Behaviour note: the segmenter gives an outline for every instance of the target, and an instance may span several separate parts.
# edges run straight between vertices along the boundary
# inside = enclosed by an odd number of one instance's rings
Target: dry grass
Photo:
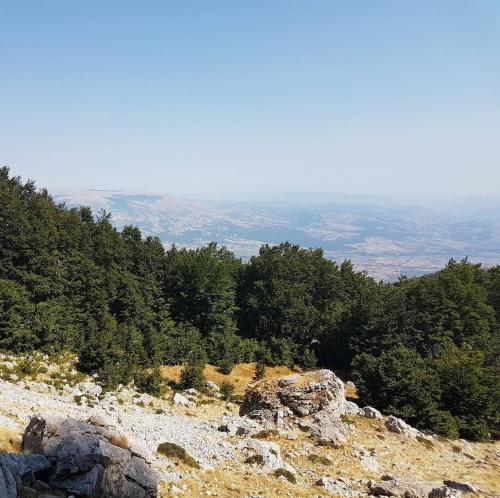
[[[452,479],[474,483],[486,494],[498,496],[500,490],[496,469],[500,468],[500,444],[481,443],[467,445],[467,451],[474,456],[473,460],[456,451],[457,443],[444,440],[434,440],[432,449],[425,446],[421,441],[408,439],[385,429],[382,421],[353,416],[356,420],[356,429],[345,446],[338,448],[316,445],[309,447],[303,443],[315,444],[306,433],[298,433],[298,439],[294,441],[277,436],[272,438],[280,447],[283,458],[297,469],[297,484],[289,483],[272,475],[259,474],[250,465],[246,464],[243,456],[211,471],[194,470],[176,485],[187,486],[186,498],[205,496],[207,490],[223,498],[246,496],[262,496],[267,498],[290,497],[305,498],[325,494],[314,483],[320,476],[378,479],[385,473],[428,480]],[[373,473],[363,468],[353,451],[352,444],[362,445],[366,450],[375,450],[380,468],[379,472]],[[169,492],[169,484],[165,483],[161,487],[160,498],[175,496]],[[383,433],[384,439],[378,438]]]
[[[179,487],[186,483],[188,490],[182,496],[188,498],[199,498],[206,495],[206,491],[216,492],[219,498],[233,498],[247,496],[259,496],[267,498],[280,498],[293,496],[295,498],[310,498],[319,494],[320,488],[316,488],[317,494],[311,494],[312,488],[307,485],[303,485],[300,481],[296,484],[289,483],[274,476],[258,474],[246,466],[240,470],[218,468],[212,471],[204,472],[202,476],[197,475],[175,484]],[[180,496],[169,492],[169,484],[162,483],[159,490],[159,498],[167,498]]]
[[[129,441],[126,435],[118,433],[113,433],[110,439],[110,443],[123,449],[128,449],[129,447]]]
[[[21,446],[21,438],[17,433],[10,429],[4,427],[0,427],[0,453],[16,453],[20,452]]]
[[[219,385],[224,382],[228,382],[235,385],[235,395],[242,395],[247,387],[253,380],[255,372],[255,363],[241,363],[234,367],[230,374],[226,375],[220,373],[217,367],[209,365],[205,368],[204,373],[207,380],[211,380]],[[263,380],[271,380],[283,377],[294,373],[294,371],[288,367],[284,366],[278,367],[266,367],[265,375]],[[180,373],[183,367],[179,365],[173,366],[163,366],[160,371],[164,377],[175,381],[179,381]]]
[[[354,399],[356,399],[358,398],[358,394],[356,388],[351,386],[352,385],[346,385],[345,389],[345,393],[346,397]]]

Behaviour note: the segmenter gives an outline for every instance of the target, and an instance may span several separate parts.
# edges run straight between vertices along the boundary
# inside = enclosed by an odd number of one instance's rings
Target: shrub
[[[137,388],[142,392],[158,397],[164,396],[166,389],[166,383],[161,374],[159,368],[155,368],[150,372],[146,370],[141,370],[136,373],[134,377],[134,381]]]
[[[223,374],[225,375],[229,375],[233,369],[235,365],[234,359],[233,358],[230,354],[226,354],[220,361],[218,364],[219,371]]]
[[[203,373],[204,367],[203,365],[193,364],[188,364],[181,370],[180,380],[179,384],[182,389],[186,389],[193,388],[200,390],[205,386],[206,381]]]
[[[351,425],[355,425],[355,420],[354,422],[353,418],[348,415],[342,414],[340,417],[341,421],[346,424]]]
[[[14,371],[21,379],[27,376],[32,376],[36,375],[40,366],[39,362],[30,358],[22,358],[18,360],[17,365]]]
[[[428,449],[432,449],[434,448],[434,444],[429,440],[424,437],[420,436],[417,436],[416,439],[419,442]]]
[[[253,464],[262,465],[264,460],[262,455],[258,454],[250,456],[246,460],[245,458],[245,463],[248,464]]]
[[[262,379],[265,375],[266,366],[265,365],[263,362],[260,361],[256,363],[256,365],[254,377],[254,381],[257,381]]]
[[[302,367],[307,370],[316,368],[317,363],[317,359],[315,354],[314,351],[308,348],[305,348],[299,361]]]
[[[275,429],[267,429],[259,432],[253,436],[254,438],[259,439],[268,439],[271,437],[275,437],[279,434],[277,430]]]
[[[316,445],[322,447],[330,448],[335,449],[337,448],[337,445],[332,441],[331,441],[324,439],[319,439],[316,441]]]
[[[225,381],[220,385],[220,394],[222,398],[223,399],[229,401],[233,400],[234,396],[235,387],[232,383]]]
[[[313,463],[318,463],[322,465],[328,466],[332,465],[332,462],[328,458],[321,455],[314,454],[310,454],[307,459]]]
[[[282,476],[290,482],[290,483],[295,484],[297,483],[297,479],[296,479],[295,475],[286,469],[282,468],[280,468],[275,471],[273,475],[276,477],[278,477]]]
[[[193,457],[188,454],[184,448],[174,443],[169,442],[165,442],[160,444],[157,449],[157,452],[169,458],[172,458],[182,462],[191,467],[198,469],[200,466]]]

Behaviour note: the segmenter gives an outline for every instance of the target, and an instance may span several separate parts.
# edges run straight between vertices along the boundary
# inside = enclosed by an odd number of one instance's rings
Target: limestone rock
[[[350,414],[359,410],[356,404],[346,401],[343,382],[336,377],[334,373],[328,370],[319,370],[289,376],[275,380],[259,382],[250,386],[247,390],[240,408],[240,415],[259,420],[268,425],[271,424],[280,429],[286,428],[287,424],[296,423],[304,430],[308,430],[314,436],[320,439],[336,442],[342,444],[352,429],[340,419],[341,415]]]
[[[376,458],[376,454],[375,450],[367,450],[362,446],[358,444],[353,444],[353,448],[352,452],[355,457],[359,459],[360,465],[366,470],[373,473],[379,472],[379,466]]]
[[[441,494],[447,490],[443,490],[443,484],[438,482],[425,481],[414,479],[407,479],[391,476],[383,476],[380,482],[369,481],[368,486],[370,494],[376,496],[389,496],[399,498],[437,498],[444,495]]]
[[[389,431],[404,435],[411,438],[415,438],[420,435],[422,435],[422,433],[408,424],[402,420],[398,418],[391,415],[387,419],[385,423],[386,427]]]
[[[348,437],[354,429],[354,426],[351,426],[343,422],[336,414],[327,410],[323,410],[310,417],[308,422],[306,422],[308,428],[308,432],[317,439],[321,441],[330,442],[334,443],[338,448],[347,442]],[[306,426],[302,423],[302,430]]]
[[[345,411],[345,404],[344,383],[336,377],[334,373],[328,370],[319,370],[298,375],[294,375],[275,380],[259,382],[250,386],[246,392],[240,410],[240,415],[248,415],[254,418],[261,418],[275,421],[280,410],[284,415],[288,414],[303,417],[316,413],[322,410],[327,409],[338,412],[339,417]]]
[[[191,401],[181,394],[179,393],[175,393],[172,400],[174,404],[182,406],[191,407],[193,407],[197,405],[192,401]]]
[[[88,422],[54,416],[37,416],[32,419],[23,436],[23,449],[49,461],[51,469],[46,478],[46,484],[52,488],[88,498],[151,498],[156,497],[157,491],[158,477],[145,460],[130,451],[128,439],[115,436],[120,433],[109,425],[105,419],[92,417]],[[97,425],[88,423],[93,420]]]
[[[206,383],[207,388],[215,392],[219,392],[220,391],[220,387],[214,382],[209,380]]]
[[[376,409],[370,406],[366,406],[366,407],[360,409],[360,413],[359,414],[364,417],[372,419],[382,419],[383,417],[381,413]]]
[[[86,382],[81,382],[76,385],[75,389],[79,390],[82,394],[97,397],[102,393],[102,387],[92,382],[84,381]]]
[[[1,414],[0,415],[0,426],[1,428],[5,428],[12,431],[16,431],[17,429],[17,425],[12,419]]]
[[[295,469],[290,465],[283,461],[281,455],[280,448],[276,443],[272,442],[249,438],[248,438],[240,443],[239,447],[247,454],[251,457],[256,455],[260,457],[258,462],[254,463],[260,471],[265,473],[269,473],[281,468],[289,471],[294,474],[296,473]]]
[[[336,479],[329,477],[323,477],[314,483],[318,486],[323,488],[330,493],[341,498],[357,498],[362,497],[363,493],[353,487],[349,480],[340,478]]]
[[[262,430],[262,426],[254,420],[245,417],[231,416],[223,416],[220,424],[218,427],[218,431],[225,432],[232,436],[250,436]]]
[[[454,490],[466,493],[476,493],[479,491],[476,486],[473,485],[468,483],[464,483],[452,480],[446,480],[442,483],[449,488]]]

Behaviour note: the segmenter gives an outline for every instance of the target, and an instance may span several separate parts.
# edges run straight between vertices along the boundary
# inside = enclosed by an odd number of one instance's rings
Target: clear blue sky
[[[208,193],[269,190],[299,190],[413,195],[500,194],[500,0],[337,1],[333,0],[130,1],[0,0],[0,163],[51,188],[102,188],[175,193]]]

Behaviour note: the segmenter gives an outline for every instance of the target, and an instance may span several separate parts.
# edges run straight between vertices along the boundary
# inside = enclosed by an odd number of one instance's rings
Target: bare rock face
[[[149,467],[145,457],[140,455],[142,447],[134,451],[135,445],[130,443],[126,438],[104,420],[90,420],[86,422],[55,416],[35,416],[31,420],[23,435],[23,449],[45,459],[51,465],[45,472],[43,483],[49,488],[83,498],[152,498],[157,496],[158,475]]]
[[[289,376],[276,380],[259,382],[250,386],[247,390],[240,408],[240,415],[256,419],[268,424],[272,424],[279,428],[283,428],[290,422],[297,421],[299,426],[304,430],[308,430],[318,438],[336,442],[344,440],[350,428],[340,420],[341,415],[356,413],[356,404],[346,401],[344,383],[330,370],[320,370],[311,372]]]

